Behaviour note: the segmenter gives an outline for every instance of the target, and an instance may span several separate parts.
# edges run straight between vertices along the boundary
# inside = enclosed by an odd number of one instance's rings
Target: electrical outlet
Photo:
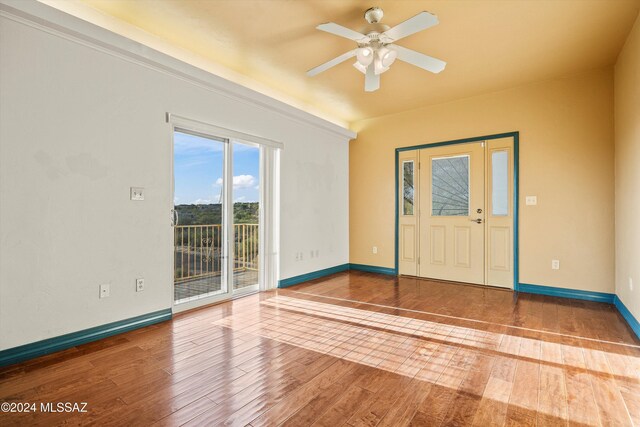
[[[372,252],[373,254],[377,254],[378,253],[378,249],[377,246],[373,246],[372,248]]]
[[[108,284],[103,284],[99,286],[99,298],[105,298],[110,296],[110,285]]]
[[[130,190],[130,199],[136,201],[143,201],[144,199],[144,188],[138,187],[131,187]]]
[[[559,270],[560,268],[560,261],[558,260],[552,260],[551,264],[551,268],[554,270]]]
[[[137,279],[136,280],[136,292],[140,292],[144,290],[144,280],[143,278],[139,278]]]
[[[628,278],[629,284],[629,290],[632,291],[633,291],[633,281],[632,277],[630,277]]]
[[[537,205],[537,196],[526,196],[525,201],[526,205]]]

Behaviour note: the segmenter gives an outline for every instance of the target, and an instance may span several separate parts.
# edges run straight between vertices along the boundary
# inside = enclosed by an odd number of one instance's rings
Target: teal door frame
[[[514,280],[513,285],[514,291],[519,291],[519,233],[518,222],[519,216],[519,131],[511,132],[467,138],[462,139],[430,143],[406,147],[400,147],[395,149],[395,275],[399,274],[399,217],[398,213],[399,207],[399,153],[402,152],[442,146],[453,145],[484,141],[512,137],[514,144],[514,162],[513,185],[514,190],[513,199],[513,230],[514,228],[513,244]]]

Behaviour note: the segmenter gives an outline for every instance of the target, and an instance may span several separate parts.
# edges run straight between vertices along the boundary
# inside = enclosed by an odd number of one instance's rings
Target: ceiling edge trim
[[[220,95],[270,112],[274,112],[295,122],[313,126],[332,135],[349,140],[353,139],[358,135],[351,130],[236,83],[230,81],[177,59],[132,40],[49,6],[35,1],[27,2],[16,0],[0,0],[0,16],[32,27],[145,67],[168,74]]]

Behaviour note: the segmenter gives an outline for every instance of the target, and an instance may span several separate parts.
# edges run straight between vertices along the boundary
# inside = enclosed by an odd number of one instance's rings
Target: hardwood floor
[[[640,425],[640,344],[612,305],[524,294],[516,298],[508,291],[348,271],[286,289],[259,294],[179,315],[174,320],[0,369],[0,402],[36,402],[37,413],[0,413],[0,425],[183,425],[320,426],[561,425]],[[87,413],[41,413],[40,403],[87,402]]]

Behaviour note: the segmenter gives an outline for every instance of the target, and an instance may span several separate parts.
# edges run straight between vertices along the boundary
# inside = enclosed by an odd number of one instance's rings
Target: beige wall
[[[622,301],[638,320],[640,317],[640,160],[640,18],[639,16],[619,57],[615,69],[615,146],[616,242],[615,278],[616,292]],[[629,280],[633,281],[633,290],[630,289]]]
[[[387,267],[394,267],[394,148],[399,147],[513,131],[520,131],[520,282],[534,284],[606,292],[614,292],[614,221],[613,70],[608,68],[566,78],[533,84],[387,116],[356,122],[353,127],[359,137],[350,143],[350,262]],[[537,195],[538,206],[524,206],[525,195]],[[551,259],[560,259],[561,270],[551,270]],[[378,254],[372,254],[372,246],[378,246]]]

